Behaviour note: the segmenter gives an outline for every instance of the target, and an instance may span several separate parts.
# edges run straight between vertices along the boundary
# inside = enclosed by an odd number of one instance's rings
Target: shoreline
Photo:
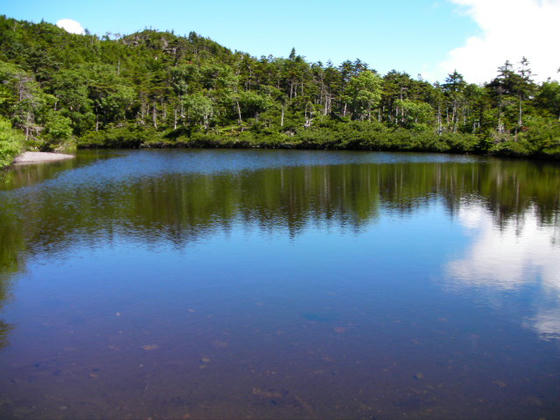
[[[91,132],[77,139],[77,149],[117,149],[130,148],[134,149],[189,148],[274,149],[325,150],[359,150],[372,151],[471,154],[501,157],[556,161],[560,161],[560,144],[546,147],[539,143],[534,143],[522,138],[508,138],[501,141],[491,138],[476,136],[472,134],[444,133],[440,135],[430,130],[417,131],[406,129],[377,129],[374,125],[357,123],[350,126],[339,126],[331,128],[319,127],[290,135],[283,133],[266,133],[246,131],[240,133],[200,132],[191,133],[159,132],[149,129],[130,129],[125,127],[96,132]]]
[[[313,151],[341,151],[395,153],[448,154],[462,156],[474,156],[490,158],[510,159],[517,160],[529,160],[545,162],[558,163],[560,158],[539,154],[526,155],[500,152],[476,151],[439,150],[416,148],[378,148],[365,146],[361,147],[332,146],[328,146],[312,144],[265,144],[267,143],[253,144],[242,141],[235,141],[226,143],[208,142],[179,142],[175,143],[163,142],[158,142],[142,143],[138,145],[122,147],[96,144],[78,145],[77,150],[147,150],[170,149],[204,149],[208,150],[217,149],[244,150],[290,150]]]
[[[61,153],[41,152],[24,152],[15,158],[12,165],[38,164],[41,163],[52,162],[71,159],[76,157],[73,155],[65,154]]]

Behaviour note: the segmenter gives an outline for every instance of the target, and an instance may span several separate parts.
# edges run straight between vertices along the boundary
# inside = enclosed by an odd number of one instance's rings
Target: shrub
[[[18,154],[23,150],[24,136],[18,131],[12,128],[11,123],[3,117],[0,117],[0,168],[10,165]]]

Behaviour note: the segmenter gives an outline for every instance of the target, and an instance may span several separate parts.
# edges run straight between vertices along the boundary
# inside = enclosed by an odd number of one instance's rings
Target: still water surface
[[[194,150],[190,151],[129,151],[105,153],[81,152],[75,161],[15,168],[0,175],[0,417],[81,419],[330,418],[382,419],[405,418],[560,418],[560,166],[545,163],[438,155],[339,152]]]

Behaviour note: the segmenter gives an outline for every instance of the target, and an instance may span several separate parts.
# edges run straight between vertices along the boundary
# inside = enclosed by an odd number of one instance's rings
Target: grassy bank
[[[6,167],[11,164],[16,156],[23,151],[24,145],[24,137],[20,131],[13,129],[10,122],[0,116],[0,169]]]
[[[281,130],[277,128],[254,127],[245,131],[235,126],[205,131],[189,131],[182,129],[167,131],[158,131],[151,129],[142,129],[135,126],[125,126],[97,132],[90,132],[78,140],[78,147],[85,148],[171,148],[175,147],[194,148],[255,148],[288,149],[350,150],[438,152],[455,153],[489,154],[499,156],[544,158],[549,159],[560,159],[560,123],[547,127],[529,128],[516,136],[491,133],[480,135],[447,132],[439,134],[430,129],[419,130],[399,128],[390,128],[375,122],[337,122],[330,120],[325,120],[312,127],[308,128]]]

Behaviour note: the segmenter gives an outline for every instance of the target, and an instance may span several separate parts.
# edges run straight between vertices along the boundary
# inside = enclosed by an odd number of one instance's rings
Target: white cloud
[[[61,19],[57,21],[56,26],[57,26],[64,29],[68,32],[74,34],[78,34],[82,35],[86,33],[84,29],[79,22],[76,21],[71,19]]]
[[[537,82],[549,78],[558,79],[557,71],[560,66],[560,56],[557,52],[560,38],[560,0],[447,0],[460,6],[462,11],[471,17],[480,28],[481,34],[469,37],[463,46],[451,50],[445,60],[439,64],[437,73],[443,76],[457,69],[468,82],[479,83],[490,81],[497,75],[497,67],[502,65],[507,60],[517,65],[523,56],[528,57]]]

